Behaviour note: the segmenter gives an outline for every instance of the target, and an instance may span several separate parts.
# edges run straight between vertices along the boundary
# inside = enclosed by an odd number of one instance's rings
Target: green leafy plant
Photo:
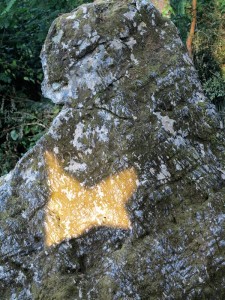
[[[197,25],[193,42],[193,55],[194,63],[199,75],[204,91],[207,96],[217,107],[219,111],[224,110],[225,106],[225,14],[224,16],[225,8],[225,0],[197,0]],[[174,0],[170,0],[170,3],[173,9],[172,19],[178,28],[182,39],[185,44],[187,36],[191,21],[191,0],[182,0],[178,1]]]
[[[166,3],[166,4],[162,11],[162,15],[165,17],[170,17],[172,13],[173,15],[174,13],[172,6],[168,3]]]
[[[225,82],[220,73],[218,72],[214,74],[213,75],[213,76],[203,83],[203,87],[205,92],[207,96],[212,102],[216,100],[216,104],[220,107],[219,111],[224,110],[222,107],[223,105],[223,101],[225,98]]]
[[[46,131],[48,128],[53,118],[57,115],[60,110],[60,106],[52,104],[51,102],[46,100],[41,102],[37,102],[26,99],[28,98],[20,99],[14,97],[14,101],[23,100],[23,105],[20,105],[20,109],[17,111],[16,105],[6,109],[0,110],[0,122],[3,128],[0,133],[0,174],[2,175],[10,171],[10,170],[15,164],[21,156],[28,150],[35,145],[35,144]]]
[[[52,22],[58,15],[72,10],[81,4],[91,2],[86,0],[52,0],[48,1],[40,0],[1,0],[0,6],[0,100],[0,176],[10,171],[21,156],[25,152],[36,143],[36,142],[43,134],[56,114],[59,108],[42,98],[41,93],[41,83],[43,76],[39,55],[49,28]]]

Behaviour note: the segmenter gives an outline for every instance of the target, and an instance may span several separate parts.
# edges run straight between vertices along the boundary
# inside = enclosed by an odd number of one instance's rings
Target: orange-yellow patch
[[[47,246],[59,243],[66,239],[77,237],[86,232],[93,227],[102,226],[125,229],[129,229],[131,226],[128,214],[125,205],[137,188],[137,175],[134,168],[127,169],[109,177],[92,187],[88,187],[82,186],[80,182],[71,176],[67,175],[59,164],[55,156],[51,152],[46,152],[45,157],[48,174],[48,183],[50,190],[50,197],[46,209],[45,229],[46,237],[45,242]]]

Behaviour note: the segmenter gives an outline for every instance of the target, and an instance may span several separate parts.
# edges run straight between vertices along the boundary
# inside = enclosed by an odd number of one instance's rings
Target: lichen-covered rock
[[[1,299],[41,299],[45,300],[82,299],[225,299],[225,196],[224,139],[214,107],[204,97],[194,68],[179,38],[175,26],[168,20],[163,18],[148,0],[112,0],[83,5],[71,13],[60,16],[51,27],[42,51],[42,60],[45,77],[43,84],[43,93],[57,103],[65,103],[63,108],[44,137],[20,161],[11,173],[0,179],[0,281]]]

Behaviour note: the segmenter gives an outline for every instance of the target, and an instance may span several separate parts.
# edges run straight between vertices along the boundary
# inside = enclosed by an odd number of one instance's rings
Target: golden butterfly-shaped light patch
[[[86,187],[70,175],[66,174],[54,155],[49,152],[45,152],[45,159],[47,167],[48,181],[50,192],[49,200],[46,207],[45,228],[46,239],[45,240],[46,245],[49,246],[59,243],[66,239],[78,237],[92,228],[99,226],[103,226],[115,228],[128,229],[131,227],[128,213],[125,206],[126,204],[137,188],[138,178],[134,168],[129,168],[109,177],[92,187]]]

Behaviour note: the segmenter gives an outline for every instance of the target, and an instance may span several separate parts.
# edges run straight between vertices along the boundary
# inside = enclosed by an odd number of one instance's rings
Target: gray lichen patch
[[[137,78],[138,73],[142,73],[142,68],[148,60],[148,66],[153,68],[161,62],[160,55],[165,56],[162,44],[170,43],[171,29],[164,20],[159,17],[159,13],[155,11],[149,3],[132,3],[122,2],[115,7],[110,1],[107,5],[102,2],[91,5],[83,6],[71,13],[59,17],[52,25],[42,51],[42,61],[45,75],[45,79],[43,83],[43,90],[44,94],[55,102],[59,102],[68,103],[72,102],[79,103],[84,103],[98,94],[107,90],[111,91],[115,88],[123,90],[123,85],[119,83],[121,78],[129,77],[124,70],[135,69],[136,79],[141,84],[142,78]],[[166,40],[161,38],[160,32],[152,24],[152,18],[162,26]],[[152,48],[159,54],[151,59],[150,53]],[[173,62],[173,57],[168,53],[169,61]],[[142,30],[148,26],[149,30]]]
[[[197,75],[173,24],[162,17],[148,0],[104,0],[81,6],[70,13],[61,16],[53,22],[42,50],[42,61],[45,77],[43,84],[43,93],[55,102],[65,104],[45,135],[18,163],[14,170],[0,180],[0,286],[3,299],[130,299],[224,299],[225,216],[224,193],[225,166],[224,135],[219,128],[219,120],[213,105],[209,103],[203,94]],[[132,169],[138,178],[135,182],[136,189],[123,206],[130,223],[130,228],[104,226],[104,219],[76,237],[66,234],[74,223],[72,216],[77,214],[69,204],[75,201],[82,212],[85,205],[84,197],[78,193],[82,189],[91,193],[103,182],[115,182],[121,172]],[[63,227],[65,236],[60,237],[60,242],[50,247],[46,246],[47,216],[57,224],[53,235]],[[100,187],[97,196],[100,207],[94,198],[91,211],[88,206],[82,222],[91,222],[90,211],[101,217],[107,202]],[[49,152],[57,172],[50,177],[50,166],[45,154]],[[68,208],[68,218],[60,219],[62,202]],[[63,186],[62,191],[56,186],[50,186],[53,179]],[[56,199],[53,208],[49,208],[50,198]],[[120,181],[129,186],[129,176]],[[76,184],[80,188],[77,193]]]

